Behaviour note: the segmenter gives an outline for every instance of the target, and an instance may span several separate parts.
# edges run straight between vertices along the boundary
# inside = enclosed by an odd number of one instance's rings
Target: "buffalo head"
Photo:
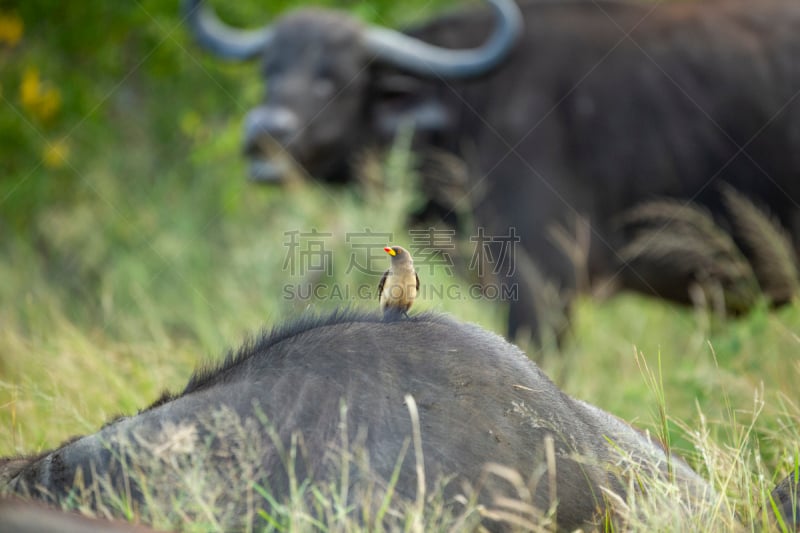
[[[435,130],[447,124],[447,112],[436,100],[420,97],[419,84],[424,79],[460,79],[481,76],[499,64],[511,50],[522,30],[522,19],[516,4],[509,0],[489,0],[497,19],[495,30],[481,46],[468,49],[441,48],[396,31],[366,25],[341,12],[317,9],[298,10],[285,16],[270,26],[255,30],[239,30],[226,25],[200,0],[184,0],[188,21],[199,43],[226,59],[243,60],[261,56],[268,89],[263,102],[246,115],[244,129],[244,150],[251,163],[251,179],[274,183],[285,178],[289,170],[301,168],[316,178],[342,182],[347,175],[347,158],[355,148],[378,138],[389,140],[402,124],[410,124],[418,130]]]

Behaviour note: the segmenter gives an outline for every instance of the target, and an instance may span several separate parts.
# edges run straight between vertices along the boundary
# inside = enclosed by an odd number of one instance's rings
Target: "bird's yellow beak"
[[[392,256],[396,256],[396,251],[389,247],[384,247],[384,251],[390,255]]]

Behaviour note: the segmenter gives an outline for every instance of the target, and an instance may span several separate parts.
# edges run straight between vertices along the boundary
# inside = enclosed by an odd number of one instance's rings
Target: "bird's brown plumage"
[[[395,246],[383,248],[391,257],[391,266],[383,275],[378,286],[378,292],[381,309],[384,313],[398,312],[406,315],[417,295],[419,288],[419,279],[413,265],[413,260],[409,252],[401,247]]]

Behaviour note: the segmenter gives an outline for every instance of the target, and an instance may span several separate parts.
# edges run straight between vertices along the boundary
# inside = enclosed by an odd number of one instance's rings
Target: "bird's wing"
[[[383,290],[384,286],[390,270],[386,270],[388,271],[385,271],[379,282],[377,294],[378,294],[378,298],[379,300]]]
[[[415,271],[416,285],[416,290],[419,291],[420,283],[419,278],[417,273]]]

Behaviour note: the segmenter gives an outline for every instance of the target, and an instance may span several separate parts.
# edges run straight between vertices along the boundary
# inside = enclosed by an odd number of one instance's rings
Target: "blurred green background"
[[[0,1],[0,377],[0,455],[36,451],[97,427],[115,413],[134,413],[154,400],[163,388],[180,389],[195,366],[219,357],[247,335],[305,311],[338,307],[343,301],[284,299],[286,283],[325,282],[347,285],[377,284],[378,277],[347,270],[347,232],[391,231],[400,245],[410,242],[405,217],[419,199],[402,145],[372,171],[387,186],[376,189],[330,189],[311,182],[283,189],[248,184],[239,145],[242,117],[264,92],[256,64],[227,64],[195,47],[182,23],[178,3],[147,0],[124,2]],[[742,450],[744,469],[762,460],[770,474],[786,469],[800,442],[797,384],[800,377],[800,306],[794,304],[773,312],[764,305],[737,321],[630,295],[604,301],[578,300],[573,331],[561,352],[548,345],[534,356],[566,391],[656,432],[666,424],[670,440],[692,457],[692,434],[706,421],[718,446]],[[332,233],[325,246],[334,252],[332,277],[303,277],[285,270],[287,232],[313,230]],[[445,2],[372,0],[368,2],[328,2],[371,22],[395,26],[423,19],[445,6]],[[503,333],[506,309],[493,301],[428,298],[414,309],[437,309]],[[252,1],[214,4],[224,19],[239,26],[269,20],[292,3]],[[470,281],[450,277],[440,270],[429,281],[455,284],[465,291]],[[664,424],[659,416],[659,387],[669,420]],[[377,308],[376,301],[355,301],[351,307]],[[654,388],[642,363],[658,374]]]

